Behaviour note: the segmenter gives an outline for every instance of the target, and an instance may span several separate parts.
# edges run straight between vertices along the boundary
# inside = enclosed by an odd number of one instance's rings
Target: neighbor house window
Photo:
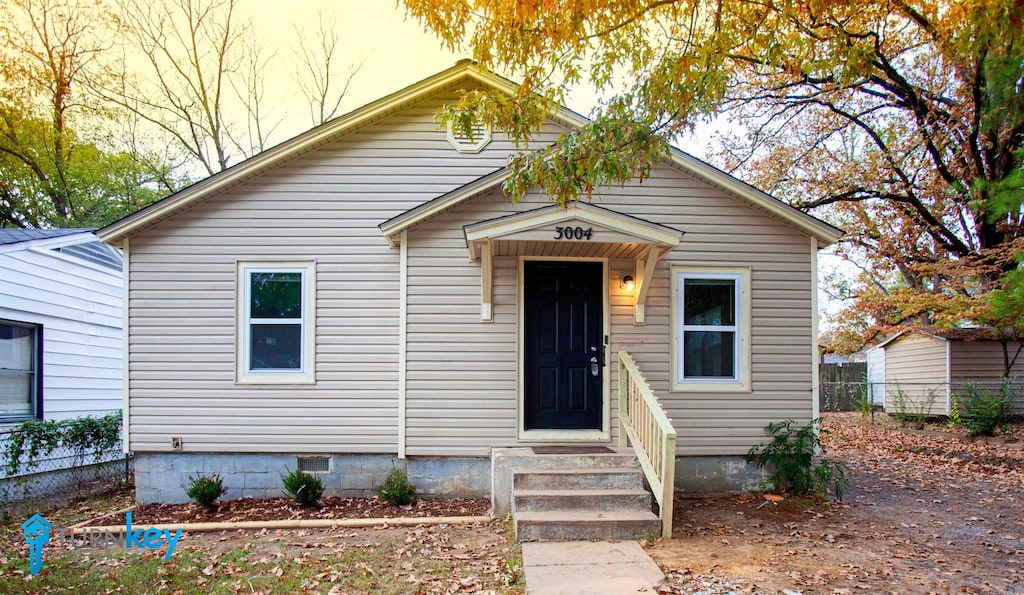
[[[5,321],[0,321],[0,421],[21,421],[38,418],[41,414],[42,375],[41,370],[41,326]]]
[[[238,266],[239,303],[238,308],[238,371],[237,378],[238,382],[279,383],[313,382],[315,378],[314,367],[314,303],[315,270],[313,262],[289,262],[271,263],[241,262]]]
[[[749,269],[718,269],[673,267],[674,367],[674,390],[704,390],[721,391],[749,389]]]

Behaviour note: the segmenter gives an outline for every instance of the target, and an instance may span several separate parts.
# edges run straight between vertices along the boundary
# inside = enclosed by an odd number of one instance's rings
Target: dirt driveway
[[[990,443],[937,432],[911,433],[881,424],[867,425],[856,415],[833,414],[825,419],[827,453],[850,464],[849,487],[843,503],[814,504],[793,499],[756,509],[763,500],[753,496],[736,496],[713,499],[682,499],[677,501],[675,539],[658,542],[647,550],[668,574],[662,593],[1024,593],[1024,446],[1020,443]]]

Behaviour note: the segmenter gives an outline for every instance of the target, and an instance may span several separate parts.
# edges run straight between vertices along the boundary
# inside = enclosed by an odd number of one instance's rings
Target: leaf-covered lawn
[[[676,500],[675,540],[659,542],[648,550],[668,576],[661,593],[684,594],[779,593],[785,591],[804,594],[893,593],[1021,593],[1024,582],[1024,444],[1014,441],[1018,427],[999,440],[971,439],[936,426],[927,432],[915,432],[893,427],[880,416],[876,424],[867,423],[854,414],[825,415],[823,443],[828,455],[848,462],[850,484],[844,501],[820,504],[793,498],[757,509],[765,500],[753,494]]]
[[[46,547],[42,572],[33,577],[28,570],[28,550],[17,527],[23,519],[13,519],[3,530],[0,558],[0,593],[274,593],[289,592],[322,593],[520,593],[524,590],[520,552],[509,533],[511,527],[503,521],[465,525],[437,525],[402,528],[235,531],[184,534],[169,562],[164,561],[165,546],[156,551],[125,550],[119,547],[92,547],[55,540]],[[123,508],[131,503],[123,493],[103,498],[95,498],[44,513],[58,528],[113,512],[94,524],[123,524]],[[264,507],[252,507],[246,510],[262,511]],[[355,509],[367,508],[348,502]],[[394,516],[403,516],[400,508]]]

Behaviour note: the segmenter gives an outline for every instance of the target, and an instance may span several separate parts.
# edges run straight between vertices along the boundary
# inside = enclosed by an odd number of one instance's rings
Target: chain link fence
[[[120,442],[76,447],[71,447],[58,443],[35,445],[23,435],[23,430],[16,428],[0,432],[0,507],[6,512],[26,506],[37,509],[60,504],[76,498],[118,489],[131,483],[134,475],[133,457],[124,453]],[[15,453],[20,453],[16,462],[10,461]]]
[[[1002,399],[1004,415],[1011,420],[1019,420],[1024,417],[1024,379],[1004,380],[968,380],[949,383],[881,382],[821,382],[819,389],[819,403],[821,412],[882,410],[894,415],[934,418],[948,417],[953,412],[966,416],[971,404],[983,399]]]

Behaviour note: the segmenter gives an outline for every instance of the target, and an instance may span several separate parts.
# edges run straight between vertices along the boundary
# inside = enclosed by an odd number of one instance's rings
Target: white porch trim
[[[492,303],[494,241],[525,242],[563,242],[585,247],[592,244],[615,246],[626,244],[646,246],[635,259],[634,322],[639,325],[645,323],[645,306],[655,267],[659,260],[679,245],[684,232],[587,203],[574,203],[566,208],[553,205],[467,225],[464,229],[470,260],[481,260],[481,319],[491,321]],[[588,225],[593,233],[586,238],[561,239],[554,231]],[[576,224],[564,227],[558,226],[565,223]],[[548,258],[537,254],[537,259]]]
[[[516,326],[517,388],[517,440],[522,443],[555,441],[564,442],[577,442],[586,441],[607,442],[611,440],[610,399],[610,384],[608,348],[612,343],[610,309],[609,262],[608,258],[590,257],[569,257],[519,256],[517,267],[517,322]],[[603,334],[607,341],[603,346],[605,350],[605,361],[602,370],[602,427],[598,430],[524,430],[524,384],[525,380],[524,365],[524,338],[525,308],[524,263],[527,261],[550,261],[602,262],[603,275],[602,290],[602,318]]]

